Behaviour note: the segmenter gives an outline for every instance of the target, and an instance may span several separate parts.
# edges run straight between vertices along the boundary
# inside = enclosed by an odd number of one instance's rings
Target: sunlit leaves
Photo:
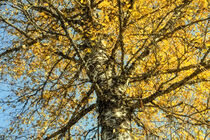
[[[209,82],[209,73],[208,69],[209,61],[209,41],[208,2],[205,0],[160,0],[156,1],[150,0],[129,1],[125,0],[120,0],[120,4],[117,0],[98,0],[94,1],[88,0],[58,0],[40,1],[36,0],[28,1],[21,1],[11,0],[0,6],[6,10],[0,10],[0,20],[3,25],[1,26],[11,37],[12,44],[5,53],[1,54],[5,49],[0,53],[0,64],[1,76],[10,76],[7,79],[11,85],[17,85],[13,90],[16,101],[25,105],[17,118],[15,116],[15,122],[9,130],[15,134],[17,130],[22,133],[24,127],[29,127],[35,130],[31,138],[36,138],[40,139],[47,136],[65,126],[70,119],[75,119],[78,113],[87,107],[96,102],[96,95],[88,95],[92,85],[96,86],[103,81],[93,81],[99,77],[90,77],[96,66],[95,64],[90,70],[86,65],[91,62],[91,56],[100,49],[104,51],[109,61],[102,65],[103,70],[102,75],[111,69],[112,76],[107,80],[114,81],[116,77],[123,77],[127,82],[125,95],[128,99],[139,103],[134,113],[138,121],[134,120],[133,125],[133,136],[137,139],[142,139],[149,135],[158,136],[162,138],[173,137],[179,139],[202,139],[205,135],[205,130],[208,122],[209,98],[208,92]],[[83,123],[76,119],[79,123],[68,129],[76,133],[75,138],[88,133],[84,131]],[[95,120],[97,110],[81,117],[88,122],[91,117]],[[144,104],[143,100],[148,98],[155,94],[160,94],[151,101]],[[7,105],[17,109],[19,107],[10,103]],[[141,56],[148,48],[147,55]],[[95,88],[93,93],[99,92]]]

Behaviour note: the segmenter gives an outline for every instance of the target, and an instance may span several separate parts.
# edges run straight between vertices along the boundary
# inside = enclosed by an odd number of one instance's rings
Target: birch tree
[[[3,111],[12,108],[11,113],[12,118],[5,135],[23,137],[30,139],[85,139],[122,140],[166,138],[177,139],[208,139],[209,118],[208,114],[209,108],[209,70],[210,66],[209,59],[209,21],[208,10],[209,2],[205,0],[0,0],[0,29],[4,30],[10,42],[7,46],[1,45],[0,52],[0,60],[1,80],[12,87],[11,94],[0,102]]]

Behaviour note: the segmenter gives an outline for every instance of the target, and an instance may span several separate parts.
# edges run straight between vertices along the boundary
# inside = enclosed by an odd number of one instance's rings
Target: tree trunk
[[[102,140],[131,140],[131,130],[130,125],[131,127],[130,120],[130,112],[123,102],[123,100],[116,96],[115,98],[110,98],[112,99],[106,98],[108,99],[102,101],[99,99],[101,101],[98,101],[99,115],[98,120],[99,118],[99,123],[101,127],[101,136]]]
[[[125,82],[121,82],[126,79],[120,80],[116,78],[112,78],[117,76],[116,75],[112,75],[112,71],[111,66],[108,66],[107,63],[108,58],[103,50],[97,48],[96,50],[92,51],[92,53],[88,55],[88,60],[85,60],[88,62],[89,74],[88,74],[97,84],[99,89],[97,90],[96,88],[97,98],[98,109],[99,117],[98,115],[99,123],[99,124],[101,128],[101,139],[104,140],[131,140],[131,131],[130,116],[131,112],[127,105],[125,100],[126,100],[125,94],[126,86]]]

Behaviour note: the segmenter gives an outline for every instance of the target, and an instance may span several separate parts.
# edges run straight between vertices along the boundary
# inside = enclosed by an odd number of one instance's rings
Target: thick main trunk
[[[112,99],[105,101],[105,100],[97,102],[99,103],[99,123],[101,127],[101,136],[102,140],[130,140],[132,139],[131,136],[130,112],[128,108],[124,105],[123,104],[122,99],[116,98],[112,98]]]
[[[108,60],[107,56],[103,50],[101,49],[95,49],[89,56],[87,60],[88,64],[87,63],[89,70],[89,76],[96,82],[100,89],[96,90],[97,94],[98,111],[99,115],[98,120],[99,118],[99,124],[101,128],[101,139],[104,140],[131,140],[130,117],[130,111],[126,103],[125,99],[125,86],[126,88],[125,82],[119,81],[118,79],[114,79],[112,78],[116,75],[112,75],[112,71],[111,66],[107,66],[107,62]]]

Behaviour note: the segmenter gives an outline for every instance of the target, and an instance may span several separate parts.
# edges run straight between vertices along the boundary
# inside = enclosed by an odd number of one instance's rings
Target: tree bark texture
[[[131,126],[130,122],[131,116],[130,117],[131,111],[131,110],[127,104],[125,94],[126,86],[127,86],[125,81],[120,81],[120,78],[113,78],[112,70],[110,65],[107,65],[107,62],[108,58],[102,49],[97,49],[92,52],[89,56],[88,62],[89,76],[97,83],[98,87],[96,92],[97,94],[97,101],[98,109],[99,117],[98,115],[99,125],[101,129],[101,139],[104,140],[130,140],[132,139],[131,132]]]

